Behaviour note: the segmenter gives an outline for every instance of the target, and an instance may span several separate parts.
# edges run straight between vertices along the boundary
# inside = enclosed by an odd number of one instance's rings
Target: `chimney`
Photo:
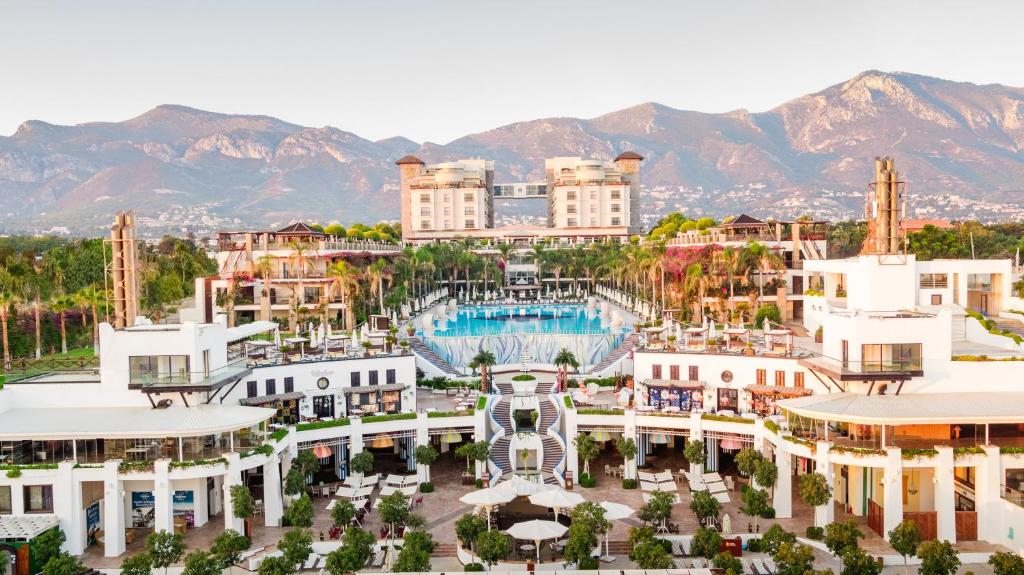
[[[110,292],[113,300],[114,316],[114,328],[120,329],[134,325],[138,310],[138,292],[136,266],[136,243],[134,231],[134,213],[122,211],[116,214],[114,224],[111,228],[110,246],[112,258],[107,269],[111,286]]]

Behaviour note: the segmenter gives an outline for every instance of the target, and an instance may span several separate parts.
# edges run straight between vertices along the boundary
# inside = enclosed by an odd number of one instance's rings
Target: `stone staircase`
[[[510,438],[506,436],[498,439],[492,444],[490,452],[490,459],[501,471],[503,477],[513,471],[509,453],[510,451]]]
[[[538,397],[539,401],[540,411],[537,423],[537,430],[541,435],[545,434],[549,427],[557,420],[558,414],[557,408],[548,397]]]
[[[563,449],[559,442],[554,438],[549,436],[541,436],[543,448],[543,461],[541,466],[541,470],[545,475],[546,484],[549,474],[556,484],[558,480],[554,478],[555,468],[561,460],[563,455]]]
[[[432,557],[455,557],[457,553],[456,545],[451,543],[435,543],[434,548],[431,554]]]
[[[499,391],[503,395],[512,395],[514,392],[514,388],[510,382],[500,382],[495,384]]]
[[[539,382],[536,387],[536,394],[541,395],[546,395],[551,393],[556,383],[552,382]]]
[[[996,329],[1003,330],[1023,336],[1024,338],[1024,323],[1014,320],[993,316],[988,318],[995,322]]]
[[[511,420],[511,398],[504,397],[496,403],[492,409],[492,415],[494,419],[504,430],[506,436],[510,436],[514,431]]]
[[[590,370],[587,374],[597,374],[603,371],[624,357],[638,345],[640,336],[634,333],[625,337],[618,347],[617,347]]]
[[[450,364],[443,358],[427,346],[423,341],[416,337],[408,337],[409,349],[417,356],[435,367],[444,373],[450,375],[463,375],[460,371]]]

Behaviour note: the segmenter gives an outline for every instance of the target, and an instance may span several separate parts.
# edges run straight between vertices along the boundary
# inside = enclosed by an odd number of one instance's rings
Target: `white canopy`
[[[632,508],[624,504],[608,501],[603,501],[599,504],[605,511],[605,519],[611,521],[624,519],[629,517],[636,511]]]
[[[540,557],[540,541],[548,539],[556,539],[564,535],[567,531],[567,527],[554,521],[540,520],[532,520],[523,522],[514,525],[506,531],[509,535],[516,539],[534,541],[538,562]]]
[[[564,509],[570,509],[586,501],[581,495],[569,492],[562,489],[555,489],[534,494],[529,497],[530,502],[536,505],[553,508],[556,510],[556,517],[559,510]]]
[[[267,333],[277,329],[278,324],[271,321],[260,320],[246,324],[225,329],[228,343],[241,340],[256,335],[263,333]]]
[[[510,479],[502,482],[495,486],[493,489],[509,492],[513,494],[517,497],[522,497],[531,496],[538,493],[551,491],[559,488],[551,485],[530,481],[520,476],[514,476]]]
[[[484,507],[488,512],[488,529],[490,529],[490,510],[495,505],[507,503],[517,497],[511,490],[501,490],[494,487],[491,487],[469,492],[458,500],[465,504]]]

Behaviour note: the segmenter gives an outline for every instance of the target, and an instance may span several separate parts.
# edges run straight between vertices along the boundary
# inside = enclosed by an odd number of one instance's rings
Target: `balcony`
[[[209,372],[195,372],[179,371],[175,373],[147,371],[130,371],[129,389],[140,389],[146,393],[158,393],[172,391],[186,392],[207,391],[214,391],[251,373],[251,369],[245,360],[237,360],[222,367]]]

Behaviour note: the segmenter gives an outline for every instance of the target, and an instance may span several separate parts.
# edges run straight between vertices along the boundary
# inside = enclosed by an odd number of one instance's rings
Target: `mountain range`
[[[628,148],[644,155],[642,207],[646,223],[677,209],[695,215],[721,216],[741,210],[756,215],[786,218],[805,214],[834,219],[860,216],[875,155],[892,155],[906,183],[910,214],[923,217],[974,218],[990,221],[1024,217],[1024,89],[999,85],[976,85],[911,74],[869,71],[821,91],[791,100],[765,112],[701,113],[648,102],[591,119],[549,118],[520,122],[463,137],[446,144],[420,143],[399,137],[374,142],[335,127],[309,128],[266,116],[227,115],[167,104],[125,121],[62,126],[35,120],[24,122],[11,137],[0,137],[0,231],[13,232],[54,230],[93,234],[108,225],[115,209],[136,208],[145,227],[156,230],[208,232],[215,229],[283,225],[294,219],[367,223],[396,218],[399,212],[396,159],[411,152],[429,163],[472,156],[495,160],[497,181],[543,179],[543,158],[568,155],[609,158]]]

